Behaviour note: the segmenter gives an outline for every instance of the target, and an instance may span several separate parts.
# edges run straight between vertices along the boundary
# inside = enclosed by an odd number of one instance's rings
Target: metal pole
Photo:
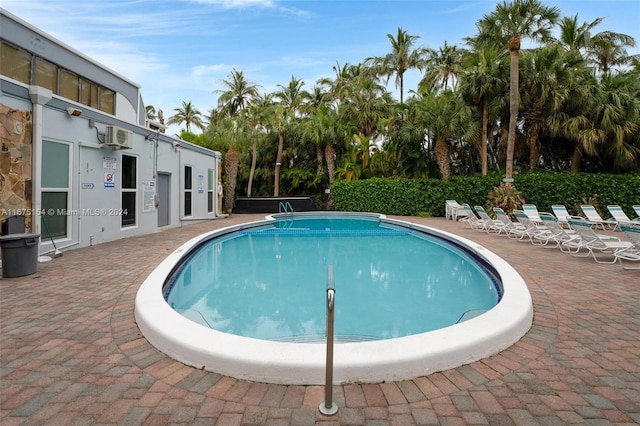
[[[319,410],[323,415],[330,416],[336,414],[338,410],[337,404],[332,401],[333,369],[333,351],[334,329],[334,304],[335,294],[333,269],[330,265],[328,269],[327,292],[327,332],[326,355],[325,395],[325,401],[320,404]]]

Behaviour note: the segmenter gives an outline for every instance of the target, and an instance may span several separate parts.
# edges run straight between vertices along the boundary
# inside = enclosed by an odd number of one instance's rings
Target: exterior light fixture
[[[67,113],[72,116],[77,117],[81,115],[82,114],[82,110],[72,107],[68,107],[67,109]]]

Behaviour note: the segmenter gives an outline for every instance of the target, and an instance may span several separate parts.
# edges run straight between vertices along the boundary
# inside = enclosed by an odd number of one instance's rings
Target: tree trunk
[[[317,171],[317,175],[320,176],[323,174],[324,168],[323,163],[324,159],[324,155],[321,143],[317,143],[316,146],[316,151]]]
[[[576,144],[573,153],[570,167],[570,171],[573,173],[577,173],[580,171],[581,167],[582,151],[579,144]]]
[[[487,150],[487,144],[488,132],[487,128],[488,124],[489,104],[489,100],[487,96],[483,96],[482,110],[481,143],[481,168],[482,176],[486,175],[488,171]]]
[[[231,214],[232,212],[234,201],[235,190],[237,182],[237,174],[239,162],[239,157],[237,152],[234,147],[230,147],[225,156],[225,173],[226,177],[225,186],[225,209],[227,214]]]
[[[334,181],[335,168],[335,152],[332,144],[328,142],[325,146],[325,158],[327,163],[328,175],[330,184]]]
[[[513,176],[513,162],[519,103],[518,95],[519,83],[519,61],[520,39],[518,35],[514,35],[511,39],[509,44],[510,56],[510,95],[509,99],[510,105],[509,109],[510,113],[509,122],[507,146],[506,159],[506,179],[510,180]],[[507,180],[507,186],[510,186],[510,182]]]
[[[277,155],[274,174],[274,195],[275,197],[279,196],[279,187],[280,171],[283,151],[284,139],[284,131],[280,129],[279,133],[279,137]]]
[[[531,129],[530,134],[529,140],[530,158],[530,171],[534,171],[537,167],[537,162],[539,154],[538,128],[538,126],[534,124]]]
[[[435,145],[434,149],[438,165],[441,173],[441,177],[443,181],[448,181],[450,174],[450,162],[449,147],[447,143],[442,139],[438,138]]]
[[[254,178],[257,160],[257,143],[255,139],[253,140],[252,149],[252,156],[250,172],[248,180],[247,189],[247,196],[250,197],[252,196],[252,183]]]

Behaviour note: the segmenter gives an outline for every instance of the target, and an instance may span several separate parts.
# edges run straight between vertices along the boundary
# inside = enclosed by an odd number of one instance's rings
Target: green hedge
[[[363,211],[394,215],[416,216],[420,215],[445,216],[445,200],[452,199],[465,204],[486,206],[489,191],[500,184],[502,176],[498,174],[491,174],[483,177],[453,177],[447,182],[439,180],[420,180],[375,178],[349,182],[342,180],[334,182],[331,187],[331,194],[335,209],[343,211]],[[595,201],[608,216],[605,205],[612,204],[620,205],[629,217],[636,217],[631,205],[640,205],[640,174],[630,174],[620,175],[577,173],[559,173],[538,172],[519,174],[514,177],[514,185],[522,194],[526,203],[535,204],[540,211],[551,212],[551,204],[563,204],[573,213],[580,213],[573,210],[573,206],[585,203],[592,203],[591,197],[597,195]]]

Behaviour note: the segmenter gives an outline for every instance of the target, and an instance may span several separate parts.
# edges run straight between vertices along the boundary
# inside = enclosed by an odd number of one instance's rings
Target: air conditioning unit
[[[133,147],[132,138],[132,132],[115,126],[107,126],[105,136],[105,140],[104,145],[110,147],[122,149],[130,149]]]

